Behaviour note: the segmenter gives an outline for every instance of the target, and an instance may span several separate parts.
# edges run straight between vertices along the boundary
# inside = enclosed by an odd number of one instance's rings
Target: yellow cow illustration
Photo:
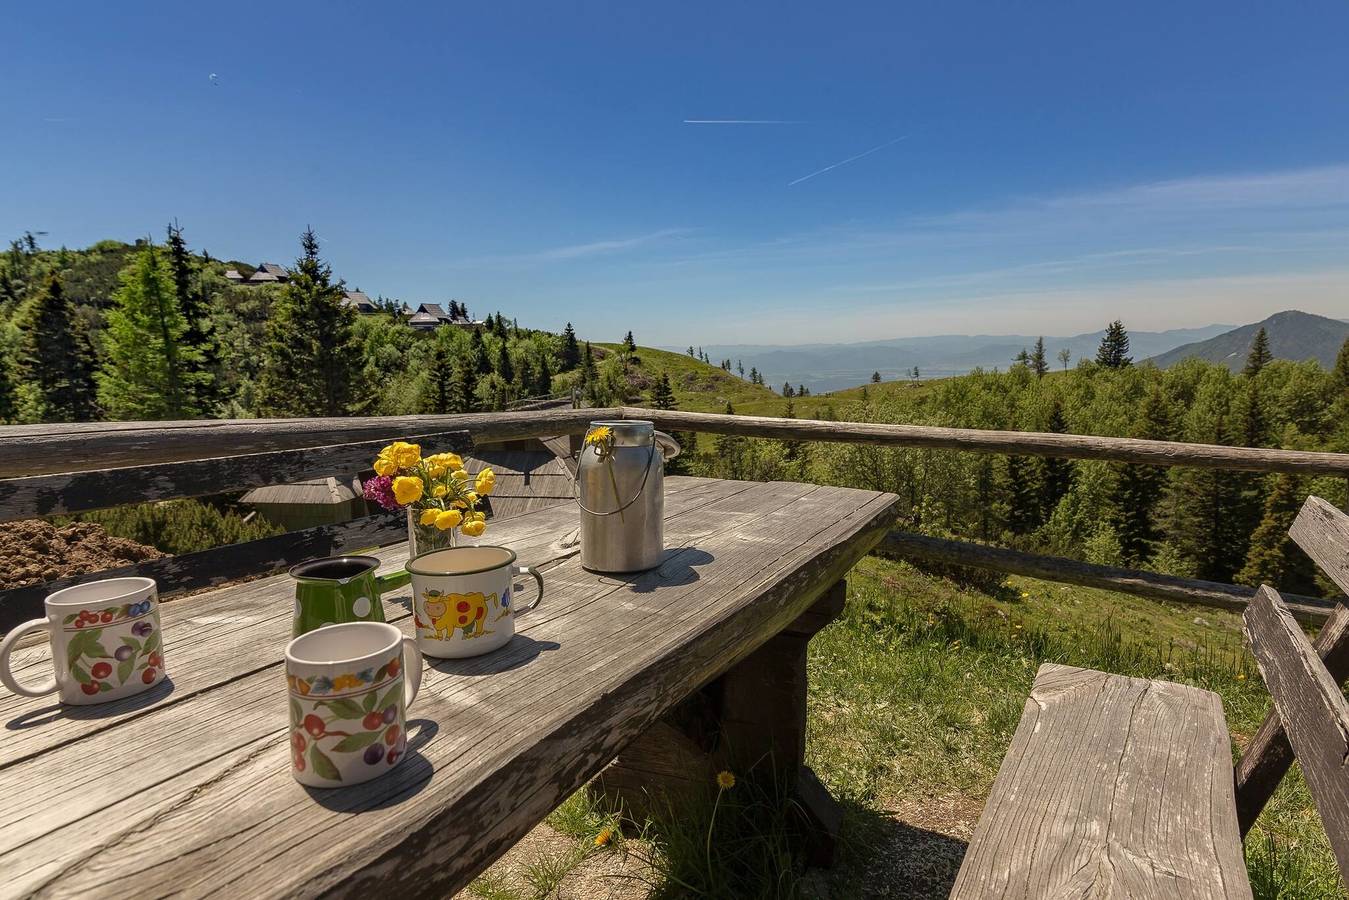
[[[455,630],[462,630],[463,637],[467,639],[492,633],[484,629],[489,604],[496,605],[497,601],[496,593],[485,595],[480,592],[443,594],[437,591],[428,591],[423,596],[423,606],[427,619],[423,624],[430,628],[432,637],[439,640],[450,640]]]

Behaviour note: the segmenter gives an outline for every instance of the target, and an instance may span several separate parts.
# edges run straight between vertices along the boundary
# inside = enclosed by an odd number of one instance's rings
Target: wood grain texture
[[[195,497],[262,486],[284,484],[322,476],[351,475],[370,470],[374,458],[389,439],[223,457],[174,463],[142,465],[74,473],[0,479],[0,522],[33,517],[76,513],[126,504]],[[467,432],[457,431],[400,436],[396,438],[421,443],[437,452],[469,453],[474,445]]]
[[[1143,680],[1049,663],[1042,665],[952,890],[952,898],[1124,897],[1211,898],[1251,897],[1234,810],[1229,740],[1220,699],[1211,692],[1172,683]]]
[[[203,459],[362,441],[387,441],[400,435],[450,431],[467,431],[479,442],[584,432],[591,420],[618,417],[619,409],[562,410],[413,416],[82,423],[0,426],[0,473],[13,477]]]
[[[970,566],[1046,580],[1102,589],[1155,599],[1214,607],[1240,612],[1255,594],[1255,588],[1178,577],[1149,572],[1105,566],[1068,559],[1038,555],[1004,548],[896,531],[889,534],[878,550],[883,554],[951,565]],[[1299,620],[1312,624],[1324,622],[1334,608],[1335,600],[1290,595],[1289,608]]]
[[[1263,585],[1244,615],[1246,636],[1301,768],[1339,864],[1342,877],[1349,871],[1349,701],[1321,662],[1314,648],[1273,589]]]
[[[1320,497],[1309,495],[1289,531],[1290,536],[1317,564],[1320,569],[1342,590],[1349,594],[1349,516]]]
[[[1247,834],[1293,762],[1294,754],[1277,711],[1272,709],[1244,750],[1236,767],[1236,799],[1239,822],[1243,837]],[[1349,677],[1349,608],[1339,604],[1318,634],[1313,646],[1335,684],[1342,685]]]
[[[514,541],[513,531],[542,524],[552,541],[576,522],[575,510],[546,510],[506,522],[493,537],[517,546],[523,564],[543,565],[549,593],[538,611],[521,619],[517,638],[495,654],[468,660],[437,662],[427,670],[421,695],[409,711],[410,751],[399,766],[380,780],[335,791],[307,791],[290,778],[280,656],[284,640],[262,637],[252,622],[208,632],[199,652],[216,657],[219,682],[174,702],[178,690],[109,724],[84,721],[41,752],[23,754],[0,768],[0,895],[121,893],[204,895],[226,889],[237,896],[388,895],[447,896],[465,884],[680,699],[730,667],[788,625],[882,536],[895,516],[893,495],[798,484],[746,484],[671,478],[666,561],[654,571],[621,579],[584,571],[573,551]],[[167,664],[177,683],[169,623],[219,607],[233,588],[165,604]],[[265,579],[273,594],[281,604],[290,595],[284,579]]]
[[[876,445],[1103,460],[1167,466],[1190,466],[1255,471],[1349,476],[1349,454],[1264,449],[1099,436],[845,422],[700,413],[624,407],[622,417],[654,420],[658,428],[778,439],[872,444]]]

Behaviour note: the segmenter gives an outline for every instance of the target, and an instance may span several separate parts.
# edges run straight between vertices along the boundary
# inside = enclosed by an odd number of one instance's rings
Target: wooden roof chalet
[[[373,314],[379,312],[379,307],[362,291],[357,290],[353,291],[346,291],[343,303],[347,306],[354,307],[360,314]]]

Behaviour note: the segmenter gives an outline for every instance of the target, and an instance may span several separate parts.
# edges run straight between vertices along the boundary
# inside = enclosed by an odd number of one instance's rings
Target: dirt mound
[[[0,524],[0,590],[106,570],[145,560],[157,559],[166,555],[154,548],[108,534],[101,525],[93,523],[73,523],[61,526],[39,520],[26,520]]]

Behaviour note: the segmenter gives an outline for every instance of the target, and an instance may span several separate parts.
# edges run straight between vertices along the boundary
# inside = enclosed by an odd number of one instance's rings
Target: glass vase
[[[409,507],[407,511],[408,527],[409,560],[422,553],[457,546],[458,528],[442,530],[438,529],[433,525],[420,525],[417,520],[423,510]]]

